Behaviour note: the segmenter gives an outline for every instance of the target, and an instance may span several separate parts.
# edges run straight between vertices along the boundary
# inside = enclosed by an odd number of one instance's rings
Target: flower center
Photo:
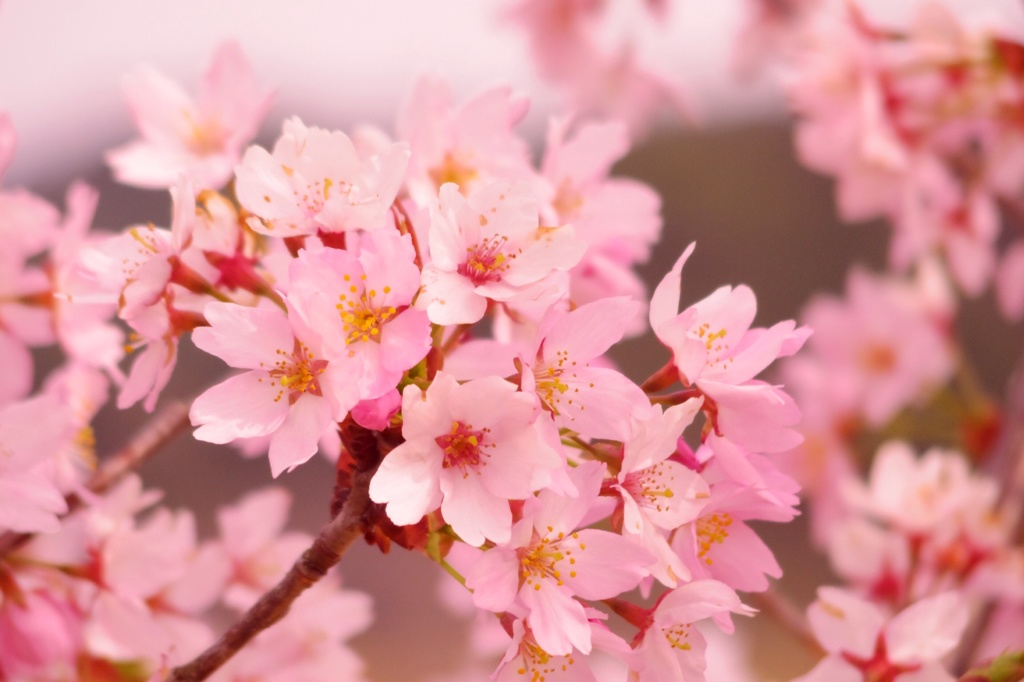
[[[520,646],[520,651],[523,657],[524,665],[516,670],[517,674],[525,676],[529,673],[528,682],[544,682],[548,679],[548,675],[555,675],[560,672],[565,672],[568,666],[573,665],[575,661],[574,656],[553,656],[540,647],[530,636],[528,640],[525,636]]]
[[[663,628],[662,632],[672,648],[684,651],[692,650],[692,646],[688,640],[692,626],[689,624],[676,624],[668,628]]]
[[[310,181],[296,175],[295,168],[281,163],[281,169],[289,179],[292,189],[294,200],[301,206],[308,217],[312,218],[322,211],[326,202],[334,196],[346,196],[351,206],[356,204],[353,195],[355,188],[350,182],[340,179],[334,179],[327,177]],[[270,201],[269,197],[265,197],[265,201]]]
[[[635,499],[643,506],[651,507],[660,512],[668,509],[668,500],[674,497],[674,493],[670,486],[674,476],[662,462],[645,469],[627,474],[623,487]]]
[[[732,525],[733,520],[730,514],[726,513],[716,514],[700,517],[696,522],[696,530],[698,549],[698,558],[703,558],[706,564],[712,564],[712,559],[706,556],[715,544],[722,544],[728,536],[728,528]]]
[[[566,179],[559,186],[552,204],[555,210],[561,218],[565,219],[564,222],[570,222],[566,219],[572,216],[575,216],[584,203],[584,199],[578,190]]]
[[[554,537],[547,536],[540,538],[535,534],[533,543],[528,547],[520,548],[517,552],[520,562],[520,580],[527,585],[532,585],[535,590],[541,590],[541,581],[549,578],[555,580],[558,587],[563,585],[563,574],[560,566],[562,562],[567,562],[570,568],[568,577],[575,578],[577,574],[575,569],[576,559],[573,555],[573,550],[561,545],[566,534],[560,532]],[[579,533],[572,533],[571,538],[576,541],[579,537]],[[578,550],[586,550],[585,544],[579,543]]]
[[[429,170],[428,174],[437,187],[449,182],[454,183],[465,189],[466,185],[478,177],[478,173],[474,168],[455,157],[452,153],[447,152],[441,164]]]
[[[476,287],[488,282],[501,280],[502,273],[508,269],[511,261],[515,258],[517,254],[504,254],[501,249],[506,245],[508,238],[504,236],[490,236],[484,238],[481,242],[471,247],[467,247],[467,260],[458,266],[457,272],[471,280]]]
[[[890,372],[896,367],[897,361],[896,353],[890,345],[882,343],[874,343],[863,349],[860,355],[860,359],[864,368],[870,372],[876,374],[885,374]]]
[[[216,154],[223,150],[225,143],[226,135],[218,120],[210,119],[202,121],[194,119],[190,114],[186,113],[186,117],[189,127],[189,136],[186,142],[188,149],[194,153],[201,156]]]
[[[883,634],[879,633],[877,638],[875,651],[870,659],[859,657],[845,651],[840,654],[849,663],[862,672],[864,682],[895,682],[899,676],[909,672],[913,672],[921,668],[921,664],[897,664],[889,661],[887,657],[887,646]]]
[[[464,478],[468,476],[468,469],[480,466],[489,454],[482,449],[488,446],[485,438],[490,429],[473,430],[472,426],[459,421],[453,421],[450,432],[435,438],[435,442],[442,449],[444,456],[442,465],[445,469],[457,467],[462,471]]]
[[[308,393],[318,396],[323,396],[318,378],[325,370],[328,364],[326,360],[316,359],[307,346],[296,339],[292,353],[279,349],[274,352],[280,357],[274,364],[274,368],[269,371],[269,375],[280,383],[281,389],[273,401],[279,402],[287,391],[289,404],[294,404],[303,393]]]
[[[558,404],[564,399],[570,406],[573,402],[574,396],[579,393],[579,388],[571,386],[565,382],[561,378],[565,372],[572,372],[572,378],[576,377],[574,370],[577,363],[569,359],[568,351],[559,350],[552,361],[538,365],[536,375],[536,392],[539,398],[550,408],[554,415],[559,416]]]
[[[344,326],[346,346],[357,342],[380,341],[381,326],[398,312],[395,307],[384,305],[382,300],[377,300],[380,293],[382,298],[391,292],[391,288],[387,285],[379,292],[375,289],[366,290],[363,285],[350,284],[348,293],[341,293],[337,307]],[[351,276],[347,274],[342,278],[347,282],[351,282]],[[359,279],[365,281],[367,275],[363,274]]]

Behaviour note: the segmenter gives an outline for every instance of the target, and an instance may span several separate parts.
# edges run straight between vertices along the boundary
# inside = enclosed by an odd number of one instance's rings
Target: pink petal
[[[631,434],[631,420],[644,418],[651,408],[648,398],[636,384],[616,370],[600,367],[583,367],[570,374],[563,374],[560,380],[567,389],[563,394],[557,389],[540,391],[539,396],[558,412],[556,422],[561,426],[570,428],[587,437],[612,439],[622,441],[627,440]]]
[[[549,654],[558,655],[569,655],[574,647],[585,655],[591,651],[591,638],[590,627],[582,604],[574,599],[567,590],[556,586],[554,580],[548,579],[535,583],[541,589],[525,586],[520,592],[520,599],[530,611],[528,620],[538,645]]]
[[[467,587],[473,591],[473,602],[479,608],[495,612],[506,611],[514,603],[518,589],[519,562],[514,552],[498,547],[484,552],[479,558],[466,572]]]
[[[272,474],[275,478],[284,471],[289,471],[308,460],[316,454],[320,438],[332,424],[332,409],[330,400],[304,392],[289,410],[287,416],[271,437],[269,455]]]
[[[412,367],[425,357],[431,346],[430,322],[425,312],[410,307],[387,322],[382,331],[380,343],[380,362],[385,369],[403,371]]]
[[[440,449],[421,446],[417,443],[408,441],[393,450],[385,457],[371,481],[369,491],[371,499],[375,502],[387,505],[386,512],[395,525],[408,525],[416,523],[426,514],[441,506],[442,498],[439,482],[439,475],[441,468],[441,454]]]
[[[427,313],[431,322],[442,325],[465,324],[475,323],[484,316],[487,306],[487,300],[475,292],[475,288],[469,280],[456,273],[439,270],[432,265],[427,265],[423,271],[423,290],[417,302],[417,307],[421,308],[426,307]]]
[[[954,649],[959,644],[962,633],[967,624],[969,612],[961,596],[954,592],[947,592],[917,602],[895,616],[884,628],[889,661],[900,664],[910,664],[938,660]]]
[[[287,396],[281,395],[281,386],[264,372],[254,371],[232,377],[206,391],[195,400],[190,410],[190,421],[199,428],[193,433],[196,439],[214,443],[226,443],[238,438],[249,438],[269,435],[279,428],[288,414],[289,409]]]
[[[230,137],[231,145],[240,145],[255,136],[274,99],[269,91],[261,89],[256,80],[252,66],[238,43],[229,41],[218,46],[204,75],[200,86],[199,105],[204,114],[214,116],[217,122]]]
[[[563,317],[545,336],[543,354],[545,360],[552,360],[559,349],[566,351],[578,362],[585,362],[604,354],[610,347],[622,339],[623,335],[642,308],[640,303],[627,297],[601,299],[577,308]]]
[[[605,531],[586,529],[567,537],[558,544],[563,551],[575,557],[575,576],[562,577],[566,584],[576,595],[586,599],[601,599],[616,596],[637,586],[642,578],[649,574],[648,568],[656,558],[648,551],[628,538]]]
[[[4,470],[0,479],[0,528],[20,533],[56,533],[61,526],[58,516],[68,510],[64,496],[49,477],[33,471],[16,471]]]
[[[278,487],[268,487],[247,495],[236,504],[220,509],[216,515],[221,538],[229,552],[236,557],[245,557],[252,554],[275,538],[283,529],[288,519],[288,514],[291,504],[291,495],[286,489]]]
[[[871,659],[875,650],[877,638],[885,621],[883,614],[877,607],[845,590],[822,586],[818,591],[819,599],[808,608],[808,618],[814,634],[827,651],[837,654],[846,652],[865,659]]]
[[[475,547],[482,545],[486,539],[499,544],[507,543],[511,536],[512,516],[508,501],[492,494],[482,484],[478,477],[471,474],[464,478],[461,471],[457,468],[442,471],[440,478],[440,489],[444,497],[440,507],[445,520],[466,543]]]
[[[33,374],[33,361],[32,354],[24,344],[0,330],[0,374],[4,379],[0,384],[0,406],[5,405],[28,394],[31,389]]]
[[[204,309],[204,315],[211,326],[197,328],[192,335],[193,343],[199,348],[222,359],[231,366],[238,368],[272,370],[279,351],[292,352],[294,347],[294,336],[288,319],[282,311],[272,308],[252,308],[231,303],[211,302]]]
[[[681,292],[681,275],[683,267],[695,248],[695,243],[691,243],[677,260],[673,267],[661,281],[652,296],[649,311],[649,318],[652,329],[658,332],[660,326],[674,317],[679,313],[679,307]]]

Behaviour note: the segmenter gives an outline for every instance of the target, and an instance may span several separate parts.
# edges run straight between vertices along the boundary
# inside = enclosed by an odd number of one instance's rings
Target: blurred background
[[[193,92],[213,47],[226,38],[241,42],[262,82],[278,89],[276,103],[256,142],[270,147],[285,117],[298,114],[307,124],[346,130],[362,122],[392,130],[395,114],[418,75],[430,72],[451,81],[458,102],[492,85],[508,84],[532,98],[532,110],[521,129],[537,150],[547,117],[557,110],[559,95],[536,78],[523,35],[502,18],[503,2],[383,0],[371,3],[265,0],[180,0],[174,3],[101,0],[78,4],[52,0],[0,0],[0,108],[9,111],[18,134],[18,148],[5,185],[27,187],[61,206],[67,184],[80,177],[102,191],[95,225],[112,231],[137,222],[170,223],[169,196],[115,185],[102,162],[102,152],[135,136],[120,90],[121,75],[138,63],[150,63]],[[699,245],[684,274],[683,303],[695,301],[724,284],[748,283],[759,296],[758,325],[795,317],[813,292],[841,292],[849,262],[883,268],[889,229],[880,224],[839,225],[828,181],[801,169],[795,159],[784,98],[770,78],[739,80],[732,70],[733,39],[742,15],[739,2],[688,2],[673,6],[669,23],[648,36],[657,65],[685,86],[694,121],[665,123],[640,142],[615,171],[651,184],[664,198],[664,240],[642,270],[648,282],[657,283],[689,241]],[[378,618],[370,631],[354,640],[374,681],[444,679],[453,672],[452,645],[467,640],[468,626],[441,607],[434,586],[447,576],[425,559],[396,548],[389,557],[359,544],[341,562],[345,584],[373,595]],[[193,508],[203,533],[213,533],[213,509],[271,481],[265,457],[246,461],[232,448],[198,443],[185,434],[148,463],[142,472],[149,486],[164,489],[168,505]],[[802,608],[828,575],[822,560],[807,547],[801,519],[785,528],[758,526],[785,570],[782,587]],[[760,679],[788,679],[809,669],[813,659],[764,617],[742,628],[754,634],[750,660]],[[276,482],[294,491],[293,526],[313,532],[325,522],[333,481],[332,466],[318,458]],[[1014,358],[1022,340],[1019,335],[987,333],[1002,328],[987,295],[963,315],[965,343],[979,357]],[[165,399],[194,395],[227,371],[218,360],[186,348]],[[623,343],[615,357],[637,382],[665,363],[666,353],[650,338]],[[126,441],[146,416],[138,407],[121,415],[105,409],[96,430],[99,452],[113,452]],[[1010,367],[995,361],[981,370],[988,385],[997,390]]]

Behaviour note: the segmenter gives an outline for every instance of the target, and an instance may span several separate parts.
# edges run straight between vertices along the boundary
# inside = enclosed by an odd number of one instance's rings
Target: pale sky
[[[373,122],[390,130],[397,107],[419,73],[430,72],[448,79],[462,98],[492,85],[509,84],[531,96],[533,106],[526,130],[537,130],[558,101],[554,92],[536,80],[522,34],[501,18],[500,9],[508,3],[495,0],[301,0],[176,0],[172,3],[137,0],[0,0],[0,107],[10,112],[19,136],[19,150],[8,177],[10,183],[29,183],[41,173],[54,173],[54,163],[66,168],[97,163],[101,150],[127,140],[131,126],[120,92],[120,77],[138,63],[148,63],[172,76],[191,92],[216,43],[228,38],[237,39],[249,54],[262,81],[278,89],[277,103],[265,133],[273,134],[280,120],[293,114],[320,126],[346,128],[360,122]],[[738,83],[729,71],[732,36],[740,17],[736,0],[689,0],[676,7],[669,27],[631,26],[644,31],[645,55],[688,86],[695,107],[709,121],[744,119],[781,111],[781,100],[764,81],[756,87]]]

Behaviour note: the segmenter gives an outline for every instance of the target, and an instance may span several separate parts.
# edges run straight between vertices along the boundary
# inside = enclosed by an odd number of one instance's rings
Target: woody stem
[[[173,669],[165,682],[198,682],[207,678],[257,635],[284,617],[300,594],[318,582],[342,557],[355,540],[363,534],[367,525],[367,514],[371,505],[368,492],[369,482],[375,472],[375,468],[357,472],[353,478],[351,490],[339,514],[323,527],[311,546],[296,561],[283,579],[262,597],[210,647],[190,662]]]

